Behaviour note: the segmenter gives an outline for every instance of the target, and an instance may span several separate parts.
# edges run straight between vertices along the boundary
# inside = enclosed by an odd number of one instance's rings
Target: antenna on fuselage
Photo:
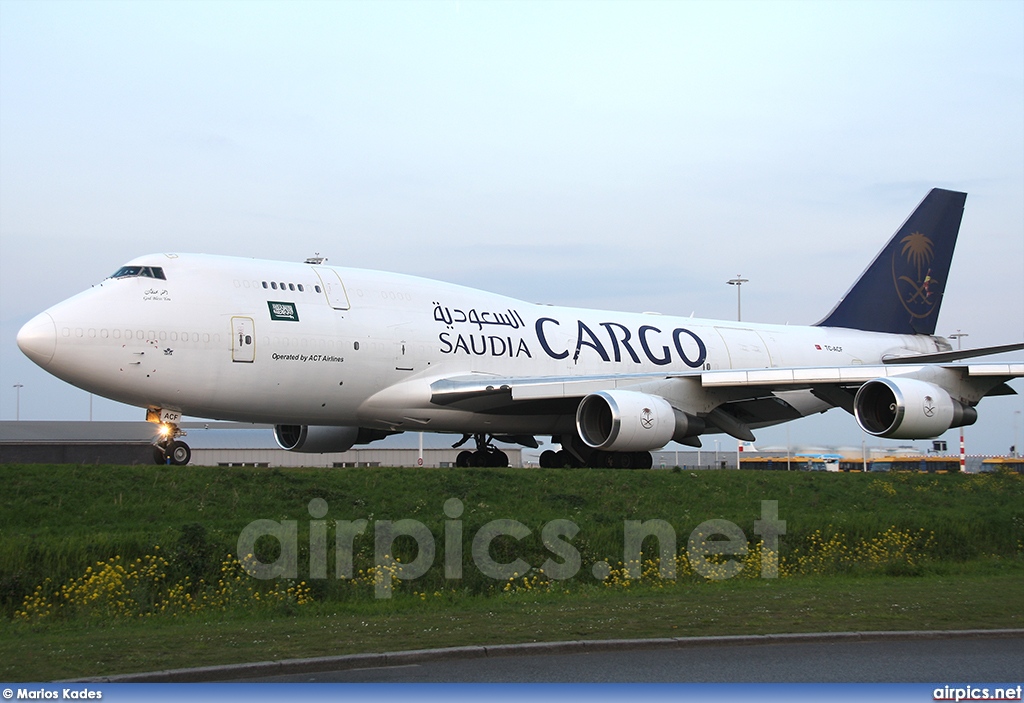
[[[319,252],[315,252],[314,257],[309,257],[303,262],[306,264],[319,265],[324,263],[327,261],[327,257],[324,257],[319,254]]]

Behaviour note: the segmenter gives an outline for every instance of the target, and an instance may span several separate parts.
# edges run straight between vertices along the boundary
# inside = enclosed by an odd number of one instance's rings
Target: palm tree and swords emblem
[[[940,282],[933,277],[929,265],[934,256],[933,241],[920,232],[913,232],[899,241],[902,245],[901,255],[911,267],[909,272],[905,266],[899,266],[905,272],[898,276],[896,254],[893,255],[893,267],[894,283],[906,310],[915,318],[926,317],[934,311],[938,301]],[[916,270],[916,279],[907,274]]]

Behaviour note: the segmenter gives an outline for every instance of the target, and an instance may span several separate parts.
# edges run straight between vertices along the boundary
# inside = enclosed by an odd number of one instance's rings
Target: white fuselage
[[[49,372],[85,390],[132,405],[173,409],[192,416],[251,422],[333,425],[448,432],[555,433],[571,430],[571,419],[562,415],[492,414],[432,405],[430,383],[472,374],[532,378],[647,374],[783,367],[833,367],[880,363],[884,355],[940,352],[949,345],[939,338],[865,332],[835,328],[770,325],[547,306],[417,277],[355,269],[216,256],[159,254],[139,257],[131,265],[161,267],[167,278],[113,277],[39,315],[23,329],[18,342],[30,357]],[[830,407],[807,394],[805,412],[817,412]]]

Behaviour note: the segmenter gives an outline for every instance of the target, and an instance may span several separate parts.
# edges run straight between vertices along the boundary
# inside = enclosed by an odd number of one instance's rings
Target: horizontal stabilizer
[[[883,364],[911,364],[934,363],[946,363],[959,360],[1015,351],[1024,349],[1024,342],[1012,344],[964,350],[960,350],[919,355],[913,355],[883,358]]]

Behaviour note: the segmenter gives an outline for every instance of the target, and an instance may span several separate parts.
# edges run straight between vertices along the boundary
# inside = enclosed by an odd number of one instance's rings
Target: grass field
[[[844,630],[1024,627],[1024,479],[1019,475],[955,475],[476,469],[235,469],[190,467],[7,466],[0,515],[0,677],[16,680],[59,678],[255,660],[452,645],[572,639]],[[255,520],[295,524],[297,555],[294,577],[265,581],[250,577],[232,559],[244,528]],[[687,547],[694,538],[700,554],[715,544],[694,536],[708,520],[729,521],[742,531],[747,554],[708,555],[707,562],[740,570],[735,579],[704,579]],[[485,553],[497,564],[524,563],[529,567],[507,580],[481,574],[472,540],[495,519],[520,523],[521,534],[494,538]],[[762,501],[773,501],[785,530],[778,540],[779,579],[760,578]],[[350,578],[337,578],[336,521],[366,520],[363,534],[353,535]],[[624,564],[626,520],[660,527],[661,540],[648,536],[638,565]],[[421,575],[411,573],[428,564],[412,536],[382,539],[388,525],[407,525],[421,523],[437,552]],[[280,541],[263,536],[253,549],[259,562],[272,563],[281,553]],[[390,598],[381,598],[380,581],[394,573]],[[669,562],[677,572],[671,580],[657,575]],[[323,578],[317,572],[318,554],[326,555]]]

